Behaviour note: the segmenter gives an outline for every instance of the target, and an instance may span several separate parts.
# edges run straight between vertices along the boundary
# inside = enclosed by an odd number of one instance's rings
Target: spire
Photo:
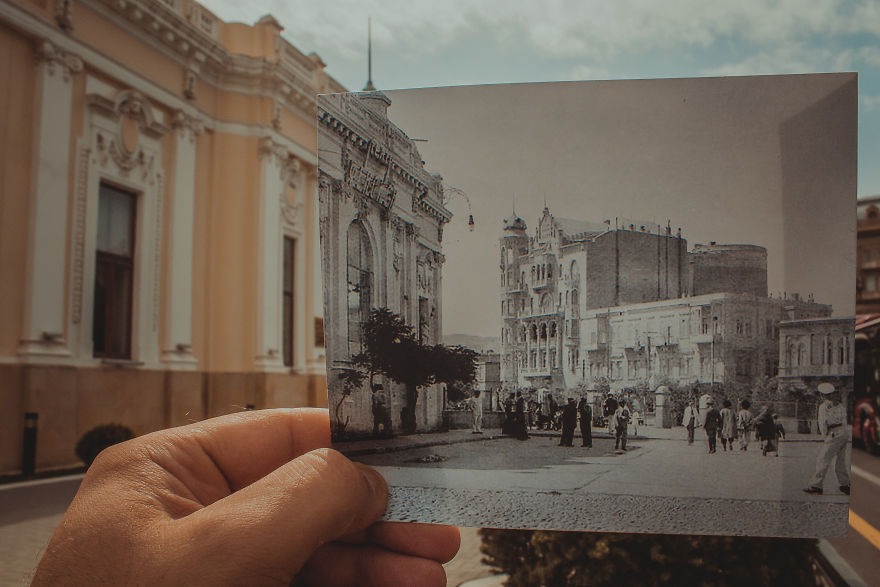
[[[368,79],[363,91],[374,91],[375,89],[371,77],[371,17],[368,17]]]

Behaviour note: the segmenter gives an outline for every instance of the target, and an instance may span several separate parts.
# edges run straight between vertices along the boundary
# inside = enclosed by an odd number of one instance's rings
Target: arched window
[[[543,341],[547,339],[547,324],[543,322],[540,326],[540,337]]]
[[[368,320],[372,305],[373,261],[369,237],[360,222],[356,221],[351,223],[347,233],[347,312],[349,353],[353,355],[362,350],[362,326]]]
[[[845,364],[846,354],[846,343],[844,338],[840,338],[838,341],[838,363],[841,365]]]
[[[525,326],[523,326],[525,325],[521,326],[520,335],[520,341],[522,342],[526,342],[527,338],[527,330]]]
[[[799,343],[797,350],[797,366],[805,365],[806,353],[806,345],[803,343]]]
[[[576,289],[571,291],[571,305],[577,307],[579,303],[579,299],[578,292]]]
[[[531,340],[536,342],[538,337],[537,332],[537,328],[535,324],[530,325],[530,330]]]
[[[540,306],[540,310],[542,314],[548,314],[552,309],[552,302],[550,294],[546,293],[541,298]]]
[[[557,324],[555,321],[550,323],[550,331],[549,335],[551,338],[556,337],[557,333]]]

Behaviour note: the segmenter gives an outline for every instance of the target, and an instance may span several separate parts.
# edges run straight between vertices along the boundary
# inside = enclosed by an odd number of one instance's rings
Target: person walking
[[[721,420],[721,429],[720,434],[723,451],[727,451],[729,445],[729,450],[733,452],[734,446],[734,441],[736,434],[736,416],[732,409],[732,401],[724,399],[723,403],[723,407],[720,412]]]
[[[707,435],[709,453],[713,455],[716,451],[716,437],[718,432],[722,425],[722,420],[720,412],[715,407],[713,397],[706,400],[707,411],[705,417],[705,421],[703,425]]]
[[[515,435],[518,440],[526,440],[529,438],[525,410],[525,403],[523,398],[521,392],[516,392],[515,409],[514,417],[515,425]]]
[[[375,384],[373,387],[372,400],[371,404],[373,419],[373,438],[386,438],[391,436],[390,412],[386,395],[382,384]]]
[[[504,420],[502,426],[502,434],[506,435],[515,436],[516,434],[516,430],[514,415],[515,395],[512,391],[504,403]]]
[[[580,420],[580,429],[582,437],[582,447],[592,448],[592,409],[585,397],[581,397],[577,405],[577,409]]]
[[[615,434],[615,450],[619,449],[625,452],[627,450],[628,426],[631,420],[631,413],[627,405],[625,400],[621,399],[618,407],[612,418],[616,427]]]
[[[615,425],[614,416],[619,406],[617,399],[609,393],[606,397],[604,404],[603,415],[608,420],[608,430],[610,435],[615,435],[616,423]]]
[[[473,427],[472,434],[482,434],[482,427],[481,429],[483,414],[483,407],[482,403],[481,390],[475,390],[471,399],[471,403],[473,420]]]
[[[568,398],[567,404],[564,409],[562,415],[562,436],[559,445],[569,447],[573,446],[573,438],[575,429],[577,422],[577,409],[574,398]]]
[[[737,430],[740,442],[740,450],[747,451],[751,438],[754,427],[754,419],[752,413],[748,410],[751,406],[749,399],[741,401],[741,409],[737,415]]]
[[[823,382],[818,385],[818,392],[824,396],[824,400],[818,408],[818,424],[820,432],[823,437],[823,443],[817,458],[815,471],[807,487],[803,491],[810,494],[822,495],[824,480],[832,460],[835,460],[835,469],[840,491],[846,495],[850,495],[850,484],[849,467],[847,463],[847,449],[850,439],[850,433],[847,427],[846,412],[840,392],[830,382]]]
[[[687,406],[685,407],[682,420],[682,425],[686,427],[688,434],[688,444],[694,444],[694,435],[696,424],[697,413],[695,409],[693,400],[690,400]]]

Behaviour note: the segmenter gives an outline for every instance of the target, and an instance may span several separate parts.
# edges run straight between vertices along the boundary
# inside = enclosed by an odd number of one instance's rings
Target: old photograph
[[[796,537],[845,535],[847,528],[854,348],[857,137],[857,74],[837,74],[488,85],[321,95],[318,101],[318,175],[328,397],[334,448],[381,471],[392,490],[386,519],[486,527]]]

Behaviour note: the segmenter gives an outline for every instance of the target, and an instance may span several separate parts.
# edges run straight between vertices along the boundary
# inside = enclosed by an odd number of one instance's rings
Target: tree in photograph
[[[816,540],[702,536],[495,530],[481,529],[482,550],[493,569],[508,575],[506,585],[515,587],[537,585],[581,586],[624,585],[712,585],[720,587],[738,585],[801,585],[814,584],[811,569],[816,550]]]
[[[350,421],[350,416],[346,415],[343,417],[342,410],[344,403],[351,395],[353,391],[360,389],[367,374],[357,369],[343,369],[338,374],[341,386],[341,394],[333,407],[334,411],[334,415],[332,435],[333,439],[338,441],[345,438],[345,431]]]
[[[459,401],[466,399],[464,391],[470,383],[474,382],[476,371],[476,360],[478,353],[469,348],[457,345],[453,346],[437,345],[429,348],[428,353],[430,359],[435,383],[447,383],[447,397],[449,401]]]
[[[386,307],[372,310],[369,319],[363,324],[363,350],[352,358],[353,365],[369,376],[370,388],[374,390],[374,376],[379,375],[387,377],[396,383],[404,385],[406,402],[401,411],[401,424],[404,433],[413,433],[416,428],[416,408],[419,388],[436,383],[456,383],[464,386],[474,380],[476,352],[462,347],[446,347],[442,345],[431,346],[420,343],[414,335],[411,327]]]

